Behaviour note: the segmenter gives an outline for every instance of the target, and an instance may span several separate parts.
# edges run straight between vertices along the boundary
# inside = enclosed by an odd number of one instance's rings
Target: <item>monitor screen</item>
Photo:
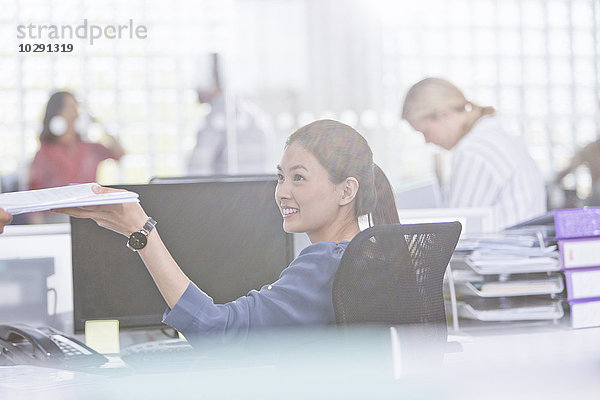
[[[276,280],[293,257],[292,236],[282,230],[282,218],[274,198],[276,179],[272,176],[260,178],[235,180],[201,179],[195,182],[115,186],[136,192],[147,214],[158,221],[157,228],[164,243],[187,276],[218,303],[226,303]],[[92,220],[71,218],[74,310],[74,329],[78,332],[83,330],[85,321],[91,319],[118,319],[122,328],[161,326],[161,320],[166,304],[138,255],[126,247],[126,237],[100,227]]]

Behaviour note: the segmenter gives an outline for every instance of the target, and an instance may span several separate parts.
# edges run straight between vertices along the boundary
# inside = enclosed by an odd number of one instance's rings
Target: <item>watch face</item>
[[[147,236],[140,232],[133,232],[130,236],[128,242],[129,246],[134,249],[138,250],[143,248],[146,246],[147,242]]]

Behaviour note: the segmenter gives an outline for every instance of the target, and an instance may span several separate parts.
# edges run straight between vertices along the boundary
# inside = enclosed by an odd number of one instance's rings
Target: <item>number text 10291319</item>
[[[19,53],[41,53],[45,52],[47,53],[56,52],[67,53],[73,51],[73,44],[70,43],[66,44],[55,44],[47,43],[49,44],[37,43],[32,44],[28,43],[22,44],[24,43],[18,45]]]

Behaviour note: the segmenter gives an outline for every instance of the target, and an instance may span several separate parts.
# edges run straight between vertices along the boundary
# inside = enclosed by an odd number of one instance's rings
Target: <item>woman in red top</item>
[[[56,92],[49,98],[43,122],[43,128],[39,138],[41,145],[30,167],[29,182],[29,189],[39,189],[66,185],[70,184],[95,182],[98,165],[102,161],[109,158],[119,160],[125,153],[120,144],[112,138],[109,147],[96,143],[86,142],[82,140],[76,126],[76,122],[79,116],[78,109],[78,104],[73,94],[66,92]]]
[[[77,122],[79,115],[77,101],[72,93],[62,91],[54,93],[50,98],[47,105],[43,123],[43,128],[39,138],[41,146],[34,158],[29,171],[29,189],[40,189],[67,185],[71,184],[95,182],[98,166],[100,162],[109,158],[118,160],[126,153],[121,145],[113,138],[109,136],[109,147],[99,143],[86,142],[82,140],[77,129]],[[30,223],[65,222],[49,213],[34,213],[29,215],[28,219]]]

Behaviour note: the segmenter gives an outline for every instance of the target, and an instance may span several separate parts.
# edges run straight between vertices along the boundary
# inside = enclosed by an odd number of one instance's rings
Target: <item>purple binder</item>
[[[564,209],[554,210],[555,237],[558,239],[583,237],[600,236],[600,207],[586,207],[574,209]]]
[[[600,267],[600,258],[597,257],[585,257],[585,255],[590,253],[593,255],[597,254],[600,243],[600,237],[584,237],[586,238],[568,239],[562,239],[558,240],[558,244],[561,264],[563,270],[583,268]],[[567,250],[565,247],[572,243],[584,245],[582,248]],[[582,265],[581,257],[583,255],[585,260]],[[573,257],[577,260],[574,263]]]
[[[573,300],[569,301],[570,311],[570,323],[572,328],[586,328],[600,326],[600,298],[589,298],[587,299]]]
[[[578,274],[590,274],[594,275],[600,272],[600,267],[596,267],[594,268],[588,268],[576,269],[568,270],[564,271],[565,280],[565,284],[567,291],[567,300],[572,301],[593,298],[600,296],[600,286],[598,287],[591,285],[583,292],[588,295],[583,295],[580,290],[577,290],[578,294],[575,294],[574,289],[580,289],[576,287],[574,288],[573,281],[573,275]],[[596,277],[592,276],[592,280],[593,279],[597,280],[597,274]],[[585,275],[587,279],[590,275]]]

